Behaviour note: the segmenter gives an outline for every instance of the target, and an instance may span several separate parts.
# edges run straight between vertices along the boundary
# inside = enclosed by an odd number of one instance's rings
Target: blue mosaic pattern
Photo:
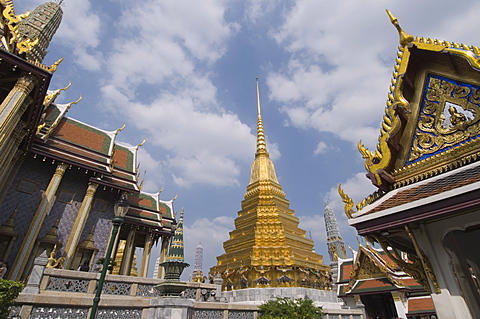
[[[454,85],[459,86],[467,87],[470,89],[470,93],[464,97],[466,102],[472,103],[478,107],[480,112],[480,105],[479,101],[475,99],[473,95],[475,91],[480,90],[479,87],[466,83],[437,75],[432,74],[428,74],[425,83],[424,91],[423,91],[419,115],[419,119],[424,116],[434,119],[431,115],[427,115],[424,111],[427,105],[427,103],[432,102],[438,105],[438,102],[434,101],[428,101],[427,95],[429,91],[430,81],[433,79],[437,79],[448,82]],[[407,159],[406,164],[407,165],[417,162],[456,147],[466,142],[476,139],[480,135],[476,135],[468,138],[454,145],[441,148],[435,152],[427,154],[423,154],[422,156],[411,161]],[[417,126],[416,132],[426,133],[435,136],[435,133],[431,132],[423,132]],[[408,157],[406,158],[410,158],[410,154],[416,137],[415,135],[411,145]]]

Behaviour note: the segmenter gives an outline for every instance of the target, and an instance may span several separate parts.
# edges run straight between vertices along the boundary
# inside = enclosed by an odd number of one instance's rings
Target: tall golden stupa
[[[260,106],[260,97],[257,77],[256,85],[258,118],[257,131],[257,148],[251,170],[250,181],[235,222],[235,230],[230,232],[230,239],[223,243],[225,251],[223,255],[217,257],[217,265],[210,269],[210,275],[222,274],[223,290],[232,290],[248,288],[271,287],[300,287],[322,289],[330,289],[330,267],[322,263],[322,256],[314,252],[314,242],[306,237],[306,232],[298,227],[299,219],[294,216],[294,211],[289,208],[289,202],[277,179],[275,169],[267,151]]]

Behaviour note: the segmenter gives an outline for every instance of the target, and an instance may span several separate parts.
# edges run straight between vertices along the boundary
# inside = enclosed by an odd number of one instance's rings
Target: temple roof
[[[130,193],[127,197],[130,207],[127,216],[124,218],[131,223],[139,225],[146,225],[159,231],[170,231],[174,218],[172,213],[173,211],[173,200],[169,201],[164,201],[160,200],[159,193],[152,194],[141,191],[140,193]]]
[[[339,296],[350,295],[357,295],[389,291],[404,291],[426,293],[421,285],[402,271],[396,263],[390,259],[388,255],[383,250],[375,248],[367,244],[365,247],[360,245],[358,251],[354,252],[354,257],[347,259],[339,259],[338,264],[339,277],[337,282],[338,292]]]
[[[432,314],[436,313],[432,298],[428,296],[423,297],[409,298],[407,304],[407,308],[408,310],[407,315],[418,315],[416,316]]]
[[[465,171],[460,169],[480,159],[480,73],[480,51],[479,47],[424,37],[413,37],[402,30],[396,18],[389,12],[390,18],[400,35],[400,44],[394,66],[394,70],[376,151],[369,151],[359,142],[359,150],[364,158],[368,177],[380,190],[367,197],[357,205],[357,214],[353,209],[353,205],[346,206],[346,212],[350,219],[350,224],[357,224],[361,221],[354,219],[382,211],[386,212],[396,206],[415,202],[420,205],[419,200],[445,192],[461,186],[478,180],[476,170],[469,169]],[[349,200],[347,196],[342,196],[346,204]]]
[[[31,150],[36,154],[62,161],[69,164],[90,170],[96,173],[94,181],[102,185],[114,187],[135,192],[140,191],[137,184],[136,159],[137,147],[128,146],[116,143],[116,137],[121,128],[114,131],[106,131],[71,118],[67,117],[66,113],[71,106],[78,101],[67,104],[53,104],[48,99],[48,105],[43,116],[43,122],[38,131]]]
[[[468,195],[473,191],[480,188],[480,162],[476,162],[471,164],[415,184],[405,186],[391,191],[378,200],[362,209],[360,212],[353,214],[350,224],[355,225],[375,220],[375,224],[382,224],[381,218],[389,218],[391,227],[393,220],[398,219],[400,225],[427,217],[422,212],[422,207],[449,200],[461,195],[476,198],[476,195]],[[451,212],[455,207],[450,204],[451,210],[447,211],[441,210],[436,210],[433,214],[439,215]],[[476,201],[469,201],[469,204],[474,205]],[[404,213],[411,211],[408,218]],[[436,217],[429,213],[429,218]],[[401,211],[403,215],[395,215]]]

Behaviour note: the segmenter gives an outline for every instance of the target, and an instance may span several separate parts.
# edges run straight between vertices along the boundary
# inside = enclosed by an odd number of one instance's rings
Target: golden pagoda
[[[275,169],[267,151],[260,106],[260,97],[257,77],[256,85],[258,118],[257,129],[257,147],[254,161],[251,168],[250,181],[235,222],[235,230],[230,232],[230,239],[224,242],[225,253],[217,258],[217,265],[211,268],[210,275],[221,274],[223,281],[223,290],[231,290],[247,288],[272,287],[299,287],[323,289],[330,289],[330,267],[321,263],[324,257],[314,252],[314,242],[306,237],[306,232],[298,227],[299,219],[294,216],[294,211],[289,208],[289,202],[277,179]]]

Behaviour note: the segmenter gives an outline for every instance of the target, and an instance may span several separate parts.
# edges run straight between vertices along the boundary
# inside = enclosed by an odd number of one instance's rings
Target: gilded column
[[[45,192],[34,216],[31,222],[18,254],[13,264],[9,279],[19,281],[29,256],[31,253],[41,227],[47,214],[50,210],[53,204],[55,194],[59,186],[63,176],[68,166],[67,164],[61,162],[57,167],[55,172]]]
[[[17,82],[13,88],[9,93],[0,106],[0,145],[2,145],[6,138],[8,138],[13,131],[25,110],[28,103],[25,103],[26,98],[30,93],[34,86],[34,82],[31,77],[25,76],[18,79]]]
[[[135,227],[132,227],[128,233],[121,265],[120,268],[120,275],[130,275],[133,262],[134,255],[135,249],[135,238],[136,232]]]
[[[64,268],[69,269],[72,261],[81,235],[83,230],[90,211],[94,196],[98,186],[98,184],[89,182],[87,189],[76,219],[71,232],[65,248],[64,254],[65,258]]]
[[[168,255],[168,250],[170,239],[170,237],[166,236],[162,236],[161,250],[160,255],[159,264],[160,264],[166,261],[167,253]],[[159,279],[163,279],[164,277],[164,269],[162,266],[158,266],[158,277]]]
[[[150,260],[153,241],[153,234],[149,233],[150,234],[147,234],[144,246],[144,249],[142,257],[142,267],[139,274],[139,277],[147,277],[148,275],[148,268]]]

